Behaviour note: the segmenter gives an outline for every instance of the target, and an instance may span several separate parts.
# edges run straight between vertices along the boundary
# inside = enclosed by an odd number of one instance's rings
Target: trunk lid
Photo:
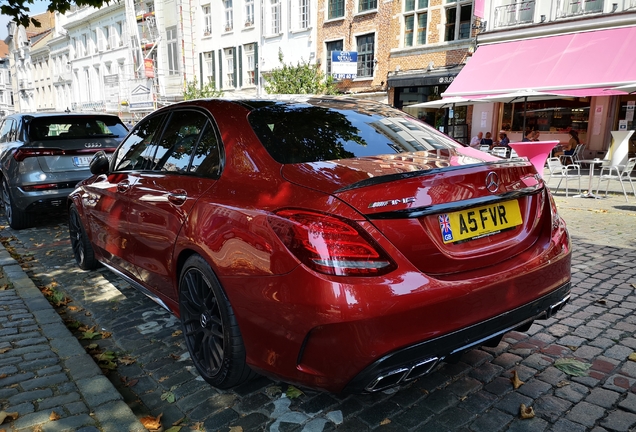
[[[369,221],[415,266],[424,273],[438,275],[469,271],[499,263],[528,249],[550,230],[551,220],[542,181],[530,163],[524,160],[503,160],[469,148],[461,148],[456,150],[442,150],[328,162],[318,170],[315,164],[286,165],[283,169],[284,176],[291,181],[332,194],[354,208]]]

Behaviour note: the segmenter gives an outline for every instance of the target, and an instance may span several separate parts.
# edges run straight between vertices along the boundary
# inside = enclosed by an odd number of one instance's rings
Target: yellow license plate
[[[508,201],[469,209],[446,214],[439,215],[438,218],[444,244],[452,243],[464,240],[473,239],[487,235],[495,234],[503,230],[522,224],[522,220],[519,208],[519,204],[516,200]]]

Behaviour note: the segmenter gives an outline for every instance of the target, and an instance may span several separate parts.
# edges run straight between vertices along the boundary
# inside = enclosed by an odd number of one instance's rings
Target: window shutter
[[[234,65],[233,76],[234,86],[236,89],[237,85],[237,53],[237,49],[233,50],[233,59]]]
[[[199,55],[200,69],[199,67],[200,76],[199,80],[200,84],[200,89],[204,88],[203,87],[204,77],[204,71],[203,73],[204,67],[204,60],[203,53],[200,52]]]
[[[243,87],[243,64],[242,60],[243,60],[242,50],[242,46],[239,46],[238,61],[238,69],[239,87]]]
[[[220,49],[219,52],[219,78],[220,76],[219,83],[219,89],[223,89],[223,66],[222,68],[223,62],[223,49]]]
[[[212,51],[211,52],[211,76],[214,83],[214,87],[216,90],[217,86],[216,79],[215,58],[215,54],[214,50]]]
[[[259,63],[258,44],[254,42],[254,78],[255,84],[258,88],[259,84]]]

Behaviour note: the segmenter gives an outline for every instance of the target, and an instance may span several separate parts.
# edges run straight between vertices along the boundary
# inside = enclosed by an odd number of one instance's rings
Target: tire
[[[179,279],[179,301],[181,321],[186,344],[195,367],[206,382],[219,389],[227,389],[242,383],[257,375],[246,364],[246,353],[241,334],[232,308],[212,269],[200,255],[192,255],[185,263]]]
[[[74,203],[69,209],[69,232],[73,254],[79,267],[84,270],[94,270],[99,266],[99,262],[96,260],[92,246],[84,228],[78,211]]]
[[[12,199],[8,183],[4,177],[2,180],[2,199],[6,218],[10,227],[16,230],[27,228],[33,225],[33,215],[30,214],[16,207]]]

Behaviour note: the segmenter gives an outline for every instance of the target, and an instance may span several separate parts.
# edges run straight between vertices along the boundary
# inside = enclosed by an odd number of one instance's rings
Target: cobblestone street
[[[115,351],[118,357],[135,358],[135,364],[120,364],[106,374],[137,417],[162,414],[161,420],[165,429],[176,423],[186,431],[195,426],[208,431],[395,431],[555,431],[572,432],[631,431],[636,427],[636,362],[627,358],[636,351],[636,228],[636,206],[633,194],[627,204],[622,194],[599,200],[566,197],[559,191],[555,197],[561,215],[567,221],[573,243],[572,299],[554,318],[535,322],[527,333],[508,333],[498,347],[477,349],[465,353],[457,364],[442,364],[433,373],[404,387],[375,394],[339,396],[303,389],[299,397],[287,397],[288,384],[260,378],[230,391],[216,391],[198,377],[185,348],[178,320],[104,268],[89,273],[78,269],[72,256],[65,217],[50,217],[34,228],[17,232],[5,227],[1,235],[13,253],[29,259],[22,266],[36,286],[54,287],[73,300],[64,309],[63,318],[113,334],[106,338],[80,342],[85,346],[95,342],[101,349]],[[17,411],[21,418],[47,409],[46,418],[39,416],[43,430],[59,430],[47,419],[51,407],[62,406],[58,414],[68,417],[90,414],[80,406],[84,397],[73,384],[50,383],[51,391],[38,397],[56,401],[37,405],[16,396],[33,389],[25,365],[4,366],[5,353],[0,358],[0,409],[9,412]],[[553,365],[556,359],[573,358],[592,365],[585,376],[569,376]],[[41,369],[38,375],[72,377],[63,362],[54,370]],[[521,404],[534,409],[535,417],[528,419],[519,418]],[[8,331],[0,330],[0,348],[16,338]],[[86,426],[103,430],[118,430],[99,420]],[[0,306],[13,299],[10,288],[0,294]],[[0,308],[0,327],[12,313]],[[18,420],[1,425],[11,431],[21,426]],[[524,384],[513,389],[512,370]],[[35,332],[35,328],[15,326],[22,332]],[[14,319],[30,319],[28,312]]]

